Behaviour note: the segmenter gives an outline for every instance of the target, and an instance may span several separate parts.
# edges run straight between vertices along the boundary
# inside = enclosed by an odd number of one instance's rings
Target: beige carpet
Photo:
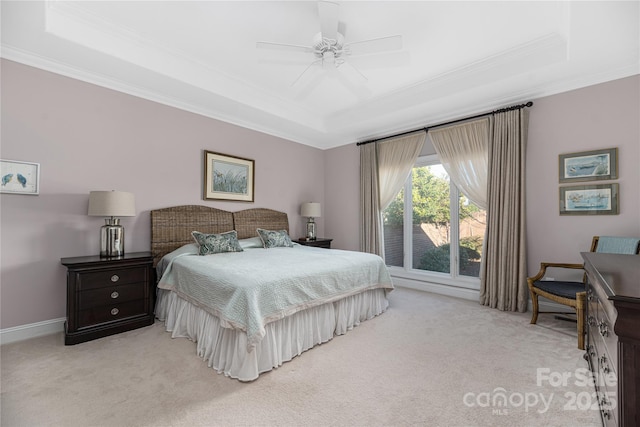
[[[593,388],[575,384],[574,374],[587,366],[576,346],[575,324],[554,320],[551,315],[542,316],[538,326],[529,325],[529,314],[504,313],[462,300],[400,288],[392,292],[389,311],[265,374],[252,383],[242,383],[217,374],[195,355],[195,344],[185,339],[171,339],[160,324],[74,346],[64,346],[62,333],[6,345],[1,347],[1,426],[222,426],[229,425],[338,426],[417,425],[426,426],[600,426],[598,410],[577,408],[572,397],[592,400]],[[537,381],[538,367],[551,375],[570,374],[567,384],[552,387],[547,380]]]

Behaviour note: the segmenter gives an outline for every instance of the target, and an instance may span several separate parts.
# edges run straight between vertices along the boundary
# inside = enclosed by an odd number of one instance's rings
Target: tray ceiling
[[[307,67],[316,59],[312,53],[258,49],[258,41],[310,46],[320,29],[317,1],[82,1],[2,1],[2,57],[301,143],[325,149],[406,130],[640,73],[639,1],[544,2],[424,1],[340,1],[339,6],[339,28],[347,43],[400,34],[403,42],[401,50],[348,58],[339,68],[329,65]]]

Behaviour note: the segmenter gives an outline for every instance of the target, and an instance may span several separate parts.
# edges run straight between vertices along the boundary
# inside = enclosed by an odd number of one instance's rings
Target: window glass
[[[413,269],[444,273],[450,273],[450,244],[451,240],[450,225],[451,221],[450,202],[450,189],[449,176],[440,164],[414,167],[412,174],[412,188],[413,220],[412,231],[413,253]]]
[[[486,228],[486,211],[480,208],[468,200],[464,195],[460,195],[459,200],[459,230],[458,234],[459,238],[459,274],[464,276],[479,277],[480,273],[480,265],[484,239]]]
[[[483,243],[486,226],[486,212],[471,202],[451,183],[448,175],[435,156],[429,156],[419,159],[404,187],[383,213],[385,260],[387,265],[455,277],[460,276],[479,277]],[[412,197],[404,197],[408,193]]]
[[[404,190],[403,188],[391,203],[383,212],[384,241],[385,261],[387,265],[392,266],[403,267],[404,241],[403,237],[404,215]]]

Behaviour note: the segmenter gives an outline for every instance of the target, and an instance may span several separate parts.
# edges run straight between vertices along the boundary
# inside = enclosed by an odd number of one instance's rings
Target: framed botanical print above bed
[[[254,186],[255,182],[254,169],[255,164],[254,160],[218,153],[204,150],[204,182],[203,187],[204,191],[203,198],[206,200],[219,200],[242,201],[254,202]]]

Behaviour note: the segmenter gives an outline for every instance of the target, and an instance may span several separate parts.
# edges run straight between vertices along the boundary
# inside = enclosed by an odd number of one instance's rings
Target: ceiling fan
[[[315,58],[296,79],[291,86],[295,85],[309,69],[318,65],[322,67],[329,66],[337,68],[346,63],[355,70],[362,80],[367,81],[367,77],[351,63],[347,61],[348,57],[381,53],[402,49],[402,35],[389,36],[353,42],[345,42],[345,36],[339,30],[339,3],[327,1],[318,1],[318,10],[320,21],[320,32],[315,35],[310,46],[260,41],[255,45],[259,48],[281,50],[310,54]]]

